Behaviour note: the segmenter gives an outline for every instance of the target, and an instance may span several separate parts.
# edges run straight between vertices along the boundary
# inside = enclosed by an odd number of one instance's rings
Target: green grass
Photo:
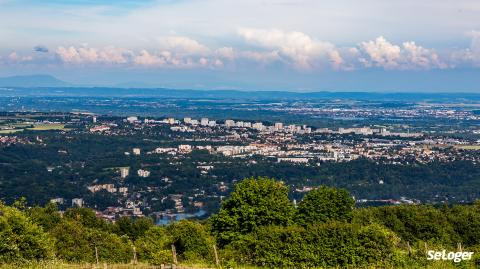
[[[34,127],[30,128],[24,128],[32,125],[30,124],[23,124],[19,123],[21,124],[15,124],[7,126],[3,126],[3,127],[14,128],[12,129],[8,129],[0,130],[0,134],[10,134],[25,131],[23,130],[38,131],[43,131],[56,130],[67,131],[71,130],[67,128],[66,129],[64,124],[43,124],[35,125]]]
[[[0,269],[15,269],[19,268],[30,269],[95,269],[93,268],[100,269],[106,268],[111,269],[128,269],[132,268],[137,269],[153,269],[160,268],[160,266],[156,266],[145,264],[139,264],[135,265],[131,264],[107,264],[101,263],[97,266],[96,264],[70,264],[58,262],[52,262],[42,262],[23,264],[0,264]]]
[[[18,265],[12,264],[0,264],[0,269],[14,269],[18,268],[33,269],[101,269],[105,268],[112,269],[158,269],[162,267],[151,265],[141,263],[136,265],[132,264],[111,264],[101,263],[97,266],[96,264],[69,264],[56,261],[51,261],[49,262],[38,262]],[[458,265],[451,262],[446,262],[440,261],[438,262],[433,262],[426,266],[422,266],[414,265],[402,267],[376,266],[348,267],[348,269],[395,269],[399,268],[406,269],[459,269],[457,268],[471,269],[478,268],[472,264],[469,265],[460,263]],[[215,268],[214,266],[201,264],[188,264],[177,265],[177,269],[211,268]],[[250,266],[240,266],[232,267],[235,269],[263,269],[267,267],[254,266]],[[336,268],[325,268],[319,267],[315,269],[341,269],[340,267]],[[217,269],[229,269],[229,267],[222,266]]]
[[[40,125],[36,125],[32,128],[28,128],[28,130],[38,131],[55,130],[63,130],[65,131],[70,129],[65,128],[65,125],[63,124],[38,124]]]
[[[0,130],[0,134],[10,134],[20,132],[21,132],[25,129],[7,129],[5,130]]]
[[[468,150],[480,150],[480,145],[459,145],[461,146],[456,146],[456,148]]]

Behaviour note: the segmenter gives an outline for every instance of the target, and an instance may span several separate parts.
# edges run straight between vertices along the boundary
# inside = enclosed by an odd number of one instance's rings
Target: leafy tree
[[[113,233],[108,232],[96,229],[88,229],[87,234],[88,241],[91,249],[97,248],[98,258],[99,256],[99,261],[103,261],[111,263],[126,263],[130,261],[133,257],[133,245],[126,235],[121,237]]]
[[[45,260],[53,258],[53,241],[51,237],[39,226],[26,217],[24,213],[15,208],[6,206],[0,203],[0,263],[22,262],[34,260]]]
[[[378,225],[360,227],[352,224],[334,221],[316,225],[312,225],[307,228],[299,226],[271,226],[260,229],[227,246],[227,249],[233,249],[233,256],[238,262],[277,268],[309,268],[313,267],[332,268],[354,268],[364,266],[368,264],[375,265],[389,264],[393,256],[398,239],[393,233]]]
[[[281,182],[273,179],[262,177],[256,178],[248,178],[237,184],[230,197],[223,203],[219,212],[211,218],[211,222],[212,230],[220,244],[224,245],[263,226],[272,225],[286,225],[292,222],[292,218],[294,214],[294,209],[292,204],[288,198],[288,188]]]
[[[461,206],[457,205],[452,207],[451,210],[447,210],[449,221],[455,231],[459,236],[463,244],[467,246],[473,246],[479,244],[480,236],[480,203],[476,202],[474,206]]]
[[[49,231],[55,227],[61,221],[61,216],[55,203],[49,203],[44,207],[37,206],[27,210],[26,213],[30,219],[42,227],[45,231]]]
[[[177,253],[185,260],[195,261],[196,260],[204,260],[211,261],[213,256],[213,251],[214,240],[208,233],[203,225],[197,222],[183,220],[172,224],[167,228],[172,237],[172,241],[176,248]]]
[[[387,206],[367,209],[372,211],[376,222],[381,224],[390,229],[404,240],[412,243],[417,242],[420,240],[447,245],[455,246],[459,239],[457,234],[453,228],[452,224],[448,220],[447,214],[446,214],[432,206],[422,205],[402,205],[398,206]]]
[[[156,265],[166,263],[171,263],[172,261],[171,244],[172,240],[170,235],[169,235],[164,227],[154,226],[147,230],[143,236],[138,239],[135,243],[137,250],[139,260],[150,263]]]
[[[127,217],[122,217],[116,221],[112,228],[115,233],[119,235],[125,235],[132,240],[135,240],[140,237],[143,236],[148,229],[153,226],[153,219],[145,217],[135,219]]]
[[[72,220],[64,219],[50,232],[55,238],[55,249],[57,257],[68,262],[76,262],[76,263],[84,261],[93,262],[94,260],[94,249],[90,244],[86,228],[85,228],[78,222]]]
[[[65,218],[79,222],[82,226],[90,228],[102,229],[103,230],[108,230],[108,225],[106,221],[97,217],[95,211],[91,209],[87,208],[68,208],[64,214]]]
[[[349,222],[352,217],[352,213],[355,202],[346,190],[328,187],[326,186],[321,186],[320,188],[313,190],[306,194],[303,200],[299,203],[297,215],[297,222],[304,225],[325,222],[332,220]]]

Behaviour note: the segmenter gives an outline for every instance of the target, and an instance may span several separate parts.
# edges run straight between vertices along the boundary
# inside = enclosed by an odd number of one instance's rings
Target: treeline
[[[176,257],[180,263],[189,263],[215,265],[218,257],[219,266],[227,268],[247,265],[277,268],[309,268],[313,267],[332,268],[420,268],[430,266],[477,268],[480,264],[480,204],[447,206],[437,208],[427,205],[356,208],[353,200],[347,191],[323,186],[306,194],[303,200],[296,205],[288,197],[288,189],[283,182],[265,178],[249,178],[238,183],[228,199],[224,201],[218,214],[203,222],[183,220],[166,226],[156,226],[150,218],[122,218],[112,224],[98,218],[93,210],[82,208],[67,209],[62,215],[52,203],[42,207],[27,208],[24,200],[20,200],[9,206],[0,203],[0,263],[19,263],[58,260],[70,263],[93,263],[98,262],[117,263],[129,263],[134,260],[150,264],[174,263],[172,249],[176,251]],[[426,250],[458,250],[475,252],[473,259],[459,263],[427,261]]]

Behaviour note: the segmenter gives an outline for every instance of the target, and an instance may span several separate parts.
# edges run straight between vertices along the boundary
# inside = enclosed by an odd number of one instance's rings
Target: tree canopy
[[[263,177],[245,179],[236,185],[235,189],[231,194],[229,198],[222,203],[220,211],[211,218],[212,229],[216,235],[219,243],[223,245],[237,239],[241,236],[256,230],[260,227],[271,225],[287,225],[292,222],[292,218],[294,214],[294,208],[292,203],[288,197],[288,188],[282,182]]]
[[[297,213],[297,219],[298,223],[307,224],[323,223],[332,220],[343,221],[347,222],[351,220],[355,201],[346,190],[323,186],[322,186],[317,189],[311,191],[306,194],[301,202],[299,203]]]

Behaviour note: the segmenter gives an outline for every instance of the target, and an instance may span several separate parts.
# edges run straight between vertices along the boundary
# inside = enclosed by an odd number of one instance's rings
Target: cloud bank
[[[360,42],[352,46],[338,46],[330,42],[317,39],[305,33],[297,31],[286,31],[278,29],[244,28],[239,28],[236,34],[241,41],[237,47],[229,46],[208,46],[197,40],[184,36],[174,35],[155,38],[150,48],[131,49],[113,46],[95,47],[87,44],[77,45],[60,45],[51,50],[43,46],[37,46],[33,48],[34,53],[22,53],[15,51],[1,57],[0,62],[5,65],[15,65],[28,64],[40,65],[45,64],[63,66],[89,67],[93,66],[110,67],[159,69],[194,69],[199,68],[214,69],[247,67],[252,68],[259,67],[280,66],[299,72],[320,72],[324,70],[348,71],[368,69],[399,70],[421,70],[446,69],[460,67],[467,67],[476,68],[480,67],[480,32],[472,31],[468,35],[471,40],[469,47],[455,50],[438,51],[432,48],[426,48],[413,41],[407,41],[396,44],[391,42],[382,36],[369,40]]]

